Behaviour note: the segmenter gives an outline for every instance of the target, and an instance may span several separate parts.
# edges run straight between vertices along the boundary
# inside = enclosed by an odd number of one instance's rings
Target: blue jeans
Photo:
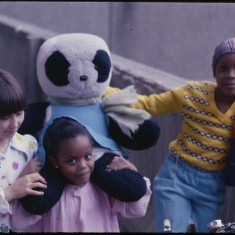
[[[197,232],[209,232],[207,228],[207,224],[212,221],[219,218],[220,207],[224,201],[225,188],[224,181],[224,173],[210,173],[199,170],[190,166],[178,158],[169,155],[165,160],[154,180],[153,190],[156,218],[156,232],[163,232],[163,221],[169,218],[173,232],[186,232],[187,226],[190,219],[192,219],[196,226]]]

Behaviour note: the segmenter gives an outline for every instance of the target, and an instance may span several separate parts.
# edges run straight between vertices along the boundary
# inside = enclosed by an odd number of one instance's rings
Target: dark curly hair
[[[88,136],[93,146],[93,142],[92,138],[90,134],[85,127],[78,122],[72,118],[68,117],[60,117],[55,119],[54,118],[53,122],[48,128],[45,133],[43,141],[44,148],[47,156],[50,156],[54,158],[58,155],[60,149],[59,148],[61,142],[68,139],[73,138],[79,135],[84,135]]]

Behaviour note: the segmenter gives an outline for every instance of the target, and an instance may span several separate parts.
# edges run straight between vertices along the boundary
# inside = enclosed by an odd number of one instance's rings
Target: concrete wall
[[[4,14],[9,18],[14,17],[58,33],[77,32],[84,32],[96,34],[104,38],[108,43],[113,53],[137,61],[190,80],[203,80],[208,79],[213,80],[211,69],[211,60],[214,48],[220,41],[228,37],[235,36],[234,28],[235,16],[235,3],[226,3],[168,2],[101,2],[36,2],[4,1],[0,3],[0,14]]]
[[[55,34],[54,32],[45,30],[32,24],[27,23],[0,15],[0,67],[10,71],[19,81],[22,86],[26,91],[29,103],[46,99],[37,81],[36,70],[36,58],[38,50],[43,41]],[[146,94],[157,92],[161,92],[181,85],[186,81],[179,77],[134,61],[112,53],[113,67],[113,73],[111,85],[122,88],[132,84],[136,87],[139,93]],[[177,135],[181,120],[179,115],[174,114],[170,114],[158,118],[159,125],[164,126],[164,130],[157,144],[151,148],[145,151],[133,151],[126,149],[130,156],[130,160],[134,162],[138,168],[140,173],[149,177],[152,182],[155,175],[158,169],[166,156],[168,143]],[[133,220],[125,219],[120,217],[120,224],[122,231],[135,232],[154,232],[154,212],[151,200],[148,211],[145,217],[137,220]],[[174,129],[168,124],[174,122]]]
[[[22,85],[25,89],[30,102],[46,99],[37,82],[35,70],[35,62],[38,49],[44,40],[54,35],[55,32],[38,27],[36,25],[23,22],[17,19],[0,15],[0,67],[11,71],[19,80]],[[112,85],[121,88],[133,83],[141,94],[147,94],[155,92],[159,93],[183,84],[185,80],[175,75],[163,71],[112,53],[113,61],[113,70]],[[162,132],[159,140],[157,144],[148,150],[142,151],[133,151],[127,150],[130,154],[130,158],[137,166],[140,172],[148,177],[152,181],[164,159],[166,155],[168,144],[177,134],[179,130],[181,122],[179,115],[173,114],[157,117],[157,120],[162,128]],[[151,200],[146,217],[139,219],[128,219],[120,218],[120,224],[122,231],[133,232],[154,232],[154,214],[153,203]],[[229,188],[224,205],[221,212],[221,218],[225,223],[234,221],[235,217],[234,210],[235,204],[233,200],[234,196],[234,188]]]

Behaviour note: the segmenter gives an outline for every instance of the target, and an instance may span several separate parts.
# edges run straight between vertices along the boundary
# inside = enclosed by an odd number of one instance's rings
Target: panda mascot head
[[[105,41],[101,38],[95,35],[79,33],[72,33],[70,34],[64,34],[53,37],[47,40],[41,47],[38,54],[37,63],[37,70],[38,80],[43,91],[49,98],[58,99],[64,102],[62,99],[67,100],[85,99],[90,98],[99,97],[103,95],[110,82],[112,71],[111,58],[109,49]]]

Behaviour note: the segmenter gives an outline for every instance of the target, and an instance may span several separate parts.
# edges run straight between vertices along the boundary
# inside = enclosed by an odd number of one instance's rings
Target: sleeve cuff
[[[5,214],[10,213],[9,203],[8,202],[5,198],[5,194],[3,188],[0,187],[0,213]]]

